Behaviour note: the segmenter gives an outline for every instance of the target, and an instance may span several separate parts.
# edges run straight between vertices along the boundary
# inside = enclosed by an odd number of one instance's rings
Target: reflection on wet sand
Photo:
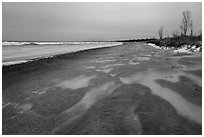
[[[53,133],[60,132],[59,130],[63,130],[64,127],[68,125],[73,121],[80,117],[96,102],[104,97],[108,96],[112,94],[114,90],[120,86],[120,84],[116,84],[116,82],[112,81],[110,82],[108,82],[100,86],[93,88],[85,94],[83,98],[76,104],[75,105],[61,113],[67,118],[67,121],[66,121],[53,130]]]
[[[179,114],[188,118],[200,124],[202,123],[202,109],[201,107],[191,103],[192,102],[189,102],[184,98],[180,95],[174,91],[170,90],[172,89],[165,88],[158,84],[155,80],[160,79],[162,79],[173,82],[178,82],[180,76],[186,76],[194,80],[195,78],[197,79],[196,75],[192,77],[190,74],[190,76],[183,72],[165,72],[167,73],[158,72],[150,70],[151,71],[146,71],[142,73],[138,73],[130,77],[121,77],[120,80],[125,84],[131,84],[135,82],[139,83],[148,87],[151,89],[152,93],[164,99],[170,103],[176,109]]]
[[[60,88],[62,89],[66,89],[68,88],[73,89],[77,89],[87,87],[89,86],[91,79],[96,78],[96,76],[94,75],[87,77],[83,76],[85,75],[81,75],[76,77],[75,78],[63,81],[55,85],[55,86]]]

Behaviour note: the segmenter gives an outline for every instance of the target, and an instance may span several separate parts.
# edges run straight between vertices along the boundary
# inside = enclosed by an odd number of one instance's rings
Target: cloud
[[[152,37],[157,36],[157,29],[161,26],[163,26],[166,34],[170,34],[177,29],[182,17],[182,11],[189,10],[192,12],[192,18],[194,22],[194,26],[197,30],[202,28],[202,10],[201,3],[24,3],[4,3],[3,4],[2,16],[3,36],[3,40],[50,40],[59,41],[63,40],[67,41],[72,40],[106,40],[128,38],[147,37],[151,36]]]

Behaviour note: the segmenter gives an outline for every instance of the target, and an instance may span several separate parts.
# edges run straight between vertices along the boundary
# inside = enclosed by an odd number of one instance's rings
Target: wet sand
[[[2,92],[3,107],[2,110],[2,130],[3,134],[93,134],[97,135],[101,134],[105,135],[120,134],[124,135],[133,134],[148,134],[152,135],[163,134],[183,134],[187,135],[194,134],[202,134],[202,60],[201,53],[196,53],[189,56],[178,56],[167,50],[156,49],[143,43],[127,43],[124,45],[101,49],[90,50],[86,51],[58,56],[26,64],[9,67],[3,67]]]

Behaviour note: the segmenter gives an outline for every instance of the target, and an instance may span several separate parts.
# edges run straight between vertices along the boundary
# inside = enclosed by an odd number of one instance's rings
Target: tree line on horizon
[[[180,28],[180,32],[178,31],[176,31],[172,32],[172,37],[186,36],[194,36],[195,34],[194,35],[193,25],[193,21],[191,19],[191,12],[187,10],[188,11],[183,11],[182,14],[183,18],[182,16],[182,20],[181,23],[179,27]],[[163,39],[163,35],[164,29],[163,27],[160,27],[158,31],[158,35],[160,40]],[[202,30],[200,30],[198,35],[202,36],[200,35],[202,35]],[[189,35],[188,34],[189,31]]]

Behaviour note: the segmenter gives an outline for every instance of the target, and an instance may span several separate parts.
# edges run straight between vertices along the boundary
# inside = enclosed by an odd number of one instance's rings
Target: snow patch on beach
[[[105,69],[98,69],[95,71],[108,73],[110,72],[114,69],[112,68],[109,68]]]
[[[148,43],[145,45],[148,45],[158,49],[161,49],[168,50],[172,48],[168,47],[161,47],[156,45],[152,43]]]
[[[162,48],[152,43],[148,43],[145,45],[151,46],[158,49],[160,49]]]
[[[197,52],[201,50],[201,47],[197,47],[196,49],[196,46],[187,45],[183,45],[183,46],[179,48],[174,50],[175,53],[188,53]]]
[[[201,51],[201,47],[197,47],[194,45],[195,46],[188,45],[184,45],[178,48],[174,47],[163,47],[165,46],[161,47],[156,45],[152,43],[148,43],[145,45],[148,45],[158,49],[162,49],[167,50],[171,49],[175,52],[173,53],[186,53],[191,54],[189,53]]]
[[[90,77],[86,77],[83,75],[79,75],[81,76],[78,76],[72,79],[67,80],[60,82],[54,86],[61,88],[62,89],[67,89],[67,88],[75,90],[76,89],[87,87],[89,86],[90,82],[93,78],[96,78],[96,75],[88,76]]]
[[[95,69],[97,67],[93,66],[88,66],[85,68],[90,69]]]

